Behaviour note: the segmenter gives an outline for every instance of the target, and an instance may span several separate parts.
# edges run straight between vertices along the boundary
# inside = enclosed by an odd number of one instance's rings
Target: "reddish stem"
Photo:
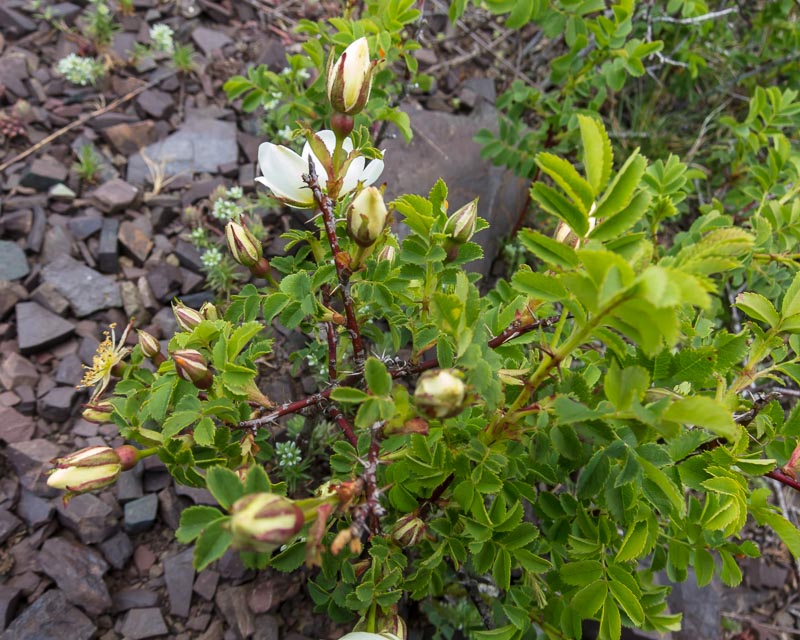
[[[337,377],[337,338],[334,323],[330,321],[325,322],[326,336],[328,347],[328,374],[330,382],[333,383]],[[328,309],[330,306],[330,288],[328,284],[323,284],[321,288],[323,301],[323,305]]]
[[[766,474],[766,476],[772,478],[780,483],[790,487],[800,492],[800,482],[791,477],[783,472],[777,469],[776,469]]]
[[[354,448],[357,448],[357,438],[353,429],[353,428],[347,420],[339,408],[332,404],[327,410],[332,419],[335,421]]]

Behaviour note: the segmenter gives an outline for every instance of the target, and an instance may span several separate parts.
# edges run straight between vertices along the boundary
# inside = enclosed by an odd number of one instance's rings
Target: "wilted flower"
[[[463,409],[466,392],[466,386],[462,380],[458,371],[454,369],[442,369],[424,372],[418,380],[414,395],[415,404],[420,411],[430,418],[447,418],[458,414]]]
[[[115,333],[115,323],[110,324],[109,331],[104,332],[104,340],[100,343],[94,356],[91,368],[84,365],[85,372],[78,388],[87,388],[97,384],[92,394],[90,402],[94,402],[108,386],[114,367],[119,364],[130,351],[125,345],[128,334],[132,326],[132,322],[127,325],[117,344]]]
[[[383,231],[386,223],[388,213],[382,195],[376,187],[368,187],[359,192],[347,209],[347,229],[350,236],[356,243],[365,248],[373,245]]]
[[[314,199],[311,191],[301,177],[308,172],[308,159],[312,158],[323,190],[327,190],[329,177],[322,162],[312,153],[310,145],[306,142],[300,155],[286,147],[266,142],[259,146],[259,166],[263,175],[254,179],[269,188],[275,198],[294,208],[310,208],[314,206]],[[366,186],[373,184],[382,173],[384,164],[382,159],[376,159],[367,164],[364,158],[360,156],[353,159],[350,163],[343,179],[339,195],[344,195],[356,189],[359,184]],[[330,130],[322,130],[317,135],[331,154],[334,152],[336,135]],[[345,138],[342,148],[347,155],[354,149],[351,138]]]
[[[246,495],[235,502],[231,509],[230,531],[233,537],[233,546],[240,550],[270,553],[287,542],[302,529],[304,522],[303,512],[293,501],[285,497],[269,493],[255,493]]]
[[[368,43],[366,37],[361,37],[348,46],[338,60],[334,64],[332,55],[329,61],[326,86],[328,97],[335,111],[348,115],[355,115],[363,109],[369,98],[374,67],[370,60]]]

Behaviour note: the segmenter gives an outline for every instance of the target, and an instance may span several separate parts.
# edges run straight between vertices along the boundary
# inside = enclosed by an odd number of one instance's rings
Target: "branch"
[[[355,366],[355,371],[362,371],[365,359],[365,352],[356,317],[354,304],[350,291],[350,272],[348,267],[349,261],[347,254],[340,249],[335,227],[334,202],[329,196],[323,193],[316,172],[312,156],[309,156],[309,174],[303,175],[303,179],[311,190],[318,208],[323,216],[325,230],[332,250],[336,270],[340,285],[341,294],[344,306],[348,331],[353,345]]]
[[[660,22],[685,25],[694,24],[698,24],[706,21],[715,19],[733,13],[738,13],[739,9],[736,7],[731,7],[717,11],[712,12],[689,18],[674,18],[670,16],[660,16],[652,18],[652,22]]]
[[[327,412],[340,428],[352,446],[355,448],[357,447],[357,438],[352,427],[339,408],[332,404],[328,407]]]
[[[782,471],[778,469],[776,469],[764,475],[780,483],[790,487],[796,490],[796,491],[800,491],[800,482],[799,482]]]

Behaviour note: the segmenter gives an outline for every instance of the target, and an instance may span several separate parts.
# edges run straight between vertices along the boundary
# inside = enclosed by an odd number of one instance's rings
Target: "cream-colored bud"
[[[58,489],[65,490],[70,494],[77,494],[100,489],[115,483],[122,469],[122,465],[118,454],[108,446],[94,446],[80,450],[62,458],[55,459],[53,463],[56,467],[50,474],[47,481],[48,486]]]
[[[257,265],[262,258],[263,252],[261,244],[247,228],[235,222],[230,222],[226,225],[225,232],[228,248],[234,260],[238,263],[248,268]]]
[[[203,321],[203,318],[198,311],[190,308],[180,302],[175,302],[173,305],[173,312],[177,323],[180,328],[185,331],[191,331]]]
[[[397,251],[393,245],[386,244],[380,251],[377,255],[377,260],[381,261],[385,260],[393,263],[396,257]]]
[[[335,111],[347,115],[353,115],[359,113],[367,103],[371,91],[372,77],[375,65],[370,61],[367,38],[363,37],[355,41],[347,47],[339,59],[334,62],[332,55],[329,61],[326,86],[328,97]]]
[[[138,342],[143,355],[148,358],[152,358],[155,357],[161,353],[161,346],[158,340],[151,334],[142,330],[137,330],[138,336]]]
[[[211,385],[213,381],[213,377],[208,368],[207,362],[200,352],[190,349],[174,351],[171,356],[175,364],[175,370],[179,377],[192,383],[200,389],[208,389]]]
[[[231,510],[230,530],[233,537],[233,544],[235,549],[269,553],[286,543],[300,531],[305,523],[302,510],[289,498],[269,493],[247,494],[235,502]]]
[[[201,307],[199,311],[200,315],[207,320],[215,320],[219,319],[219,314],[217,309],[215,305],[210,302],[205,302]]]
[[[430,418],[445,418],[455,416],[463,410],[466,393],[466,386],[461,377],[461,373],[454,369],[442,369],[424,372],[418,380],[414,395],[415,404],[420,411]]]
[[[365,248],[373,245],[383,231],[387,220],[388,212],[381,193],[376,187],[367,187],[358,194],[347,209],[347,229],[350,236],[356,243]]]
[[[463,244],[471,239],[475,232],[477,217],[477,213],[478,197],[459,209],[449,217],[445,227],[445,232],[449,238],[459,244]]]

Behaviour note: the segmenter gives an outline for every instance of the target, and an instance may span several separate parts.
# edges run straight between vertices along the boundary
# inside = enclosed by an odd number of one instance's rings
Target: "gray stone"
[[[97,311],[113,307],[122,307],[122,301],[119,286],[114,280],[95,271],[68,256],[63,256],[44,267],[43,272],[44,280],[53,284],[59,292],[69,300],[76,316],[84,317]]]
[[[201,272],[203,265],[200,253],[194,245],[182,239],[178,239],[176,243],[174,252],[182,266],[190,270],[197,272]]]
[[[252,637],[252,640],[280,640],[279,624],[277,619],[273,616],[268,614],[257,615],[255,622],[256,631]]]
[[[126,253],[133,258],[138,265],[143,265],[153,247],[153,242],[149,235],[143,231],[141,227],[133,221],[127,220],[121,223],[118,234],[119,241]]]
[[[0,381],[6,389],[12,390],[22,385],[36,386],[39,376],[37,369],[29,360],[12,351],[5,358],[0,369]]]
[[[113,606],[113,611],[117,613],[127,611],[131,609],[152,607],[156,606],[160,599],[158,593],[142,589],[135,589],[134,588],[121,590],[115,593],[112,598]]]
[[[163,303],[169,302],[180,293],[182,284],[182,276],[179,268],[165,262],[161,262],[154,265],[148,269],[147,277],[147,281],[156,299]]]
[[[0,280],[16,280],[25,277],[30,271],[26,256],[22,250],[15,242],[7,241],[0,241]]]
[[[134,609],[129,610],[121,627],[121,632],[127,640],[141,640],[167,634],[169,630],[158,607]]]
[[[0,441],[8,444],[28,441],[33,437],[35,430],[35,426],[31,417],[23,415],[13,408],[9,407],[0,407]]]
[[[52,186],[48,191],[48,196],[53,200],[63,202],[71,202],[78,196],[75,192],[63,183],[59,183]]]
[[[58,259],[61,255],[72,255],[72,251],[74,243],[74,239],[67,226],[61,225],[54,225],[47,229],[45,235],[41,254],[41,258],[44,263],[48,263]]]
[[[125,315],[135,321],[135,326],[141,326],[149,321],[150,315],[146,309],[141,297],[139,290],[135,283],[128,281],[121,282],[121,293]]]
[[[149,494],[127,503],[124,508],[124,524],[126,532],[133,534],[144,531],[152,527],[156,519],[158,508],[158,500],[156,494]]]
[[[130,206],[134,204],[138,198],[139,192],[138,188],[121,179],[117,178],[105,183],[93,191],[90,195],[95,205],[103,211],[107,213],[113,213]]]
[[[54,580],[69,601],[80,607],[90,615],[99,615],[111,608],[111,597],[103,578],[109,567],[100,554],[84,546],[78,545],[57,537],[46,540],[43,545],[38,558],[41,571]]]
[[[150,145],[145,150],[146,156],[158,166],[163,167],[164,178],[184,173],[199,172],[216,172],[219,165],[237,161],[236,123],[191,116],[176,132],[163,140]],[[129,160],[127,178],[130,183],[141,185],[153,181],[141,153],[137,153]]]
[[[4,320],[10,312],[20,300],[24,300],[28,297],[27,290],[19,283],[15,283],[5,280],[0,280],[0,321]]]
[[[63,317],[69,308],[69,301],[63,296],[59,292],[50,282],[44,282],[37,287],[31,294],[31,299],[58,315]]]
[[[192,500],[195,505],[201,505],[214,506],[218,504],[211,493],[206,488],[191,487],[180,484],[176,484],[175,488],[177,496],[185,496]]]
[[[56,371],[55,380],[58,384],[69,385],[74,387],[81,381],[84,371],[80,357],[75,353],[68,353],[61,360]]]
[[[164,307],[155,314],[152,321],[155,326],[158,327],[161,336],[165,338],[170,338],[177,332],[178,328],[177,324],[171,309],[167,307]]]
[[[62,502],[57,505],[58,518],[62,525],[76,534],[83,543],[88,544],[101,543],[118,530],[118,521],[114,511],[108,504],[93,494],[87,493],[72,498],[66,506]]]
[[[158,120],[163,119],[168,117],[174,108],[174,99],[170,94],[156,89],[151,89],[145,91],[138,96],[136,101],[146,114]]]
[[[123,471],[115,484],[115,488],[118,501],[123,504],[130,501],[143,497],[141,472],[137,467],[128,471]]]
[[[133,554],[133,547],[129,536],[125,533],[121,531],[110,538],[100,543],[98,546],[108,563],[115,569],[119,570],[125,567]]]
[[[205,569],[198,575],[194,585],[194,591],[204,599],[209,602],[213,600],[219,581],[220,576],[218,572],[210,569]]]
[[[17,304],[16,309],[17,330],[20,353],[26,354],[40,351],[61,342],[73,333],[74,327],[72,323],[51,312],[34,302],[22,302]]]
[[[0,632],[4,631],[15,615],[22,593],[19,588],[4,585],[0,585]]]
[[[25,34],[36,30],[36,23],[24,14],[11,7],[11,3],[4,3],[0,5],[0,22],[3,26],[3,33],[17,38]],[[4,80],[0,75],[0,80]]]
[[[89,640],[94,637],[96,627],[88,617],[75,607],[68,603],[64,593],[58,589],[51,589],[40,597],[18,617],[13,622],[2,636],[0,640]]]
[[[187,618],[190,610],[195,572],[192,564],[193,554],[193,549],[189,548],[169,558],[164,561],[164,574],[170,602],[170,615]]]
[[[54,185],[66,181],[68,174],[68,170],[64,165],[54,158],[50,156],[44,156],[35,160],[20,182],[21,186],[32,188],[38,191],[46,191]]]
[[[247,586],[240,586],[225,585],[218,588],[215,599],[216,604],[230,628],[234,630],[242,638],[250,638],[256,629],[254,616],[246,604]]]
[[[466,265],[467,270],[487,275],[505,237],[511,232],[528,199],[529,181],[521,179],[501,167],[490,166],[480,157],[480,145],[473,140],[478,131],[483,128],[496,129],[497,119],[495,110],[485,100],[468,116],[423,110],[417,103],[403,106],[409,114],[415,135],[411,143],[406,145],[401,138],[385,141],[387,156],[392,168],[392,176],[386,192],[387,201],[405,193],[426,195],[440,176],[448,186],[448,198],[452,212],[479,196],[478,214],[489,221],[491,228],[476,235],[474,240],[483,246],[484,260]],[[404,229],[402,224],[398,230],[402,237]]]
[[[68,227],[74,236],[83,240],[98,232],[101,228],[103,224],[103,218],[98,216],[81,216],[79,217],[71,218],[68,223]]]
[[[120,224],[118,219],[107,218],[103,220],[98,251],[98,266],[101,272],[106,273],[116,273],[118,269],[118,232]]]
[[[209,55],[216,50],[220,50],[225,46],[233,42],[231,38],[222,32],[204,27],[198,27],[192,33],[192,38],[205,55]]]
[[[37,253],[41,251],[46,227],[47,223],[47,219],[44,210],[41,206],[33,206],[33,225],[28,238],[27,248],[32,251]]]
[[[4,214],[0,218],[0,223],[4,229],[4,236],[10,238],[24,238],[30,233],[33,223],[33,213],[31,209],[26,209]]]
[[[51,501],[40,497],[29,491],[22,488],[16,510],[30,528],[33,529],[47,523],[52,520],[54,514],[55,508]]]
[[[53,497],[59,494],[59,491],[47,486],[45,472],[53,466],[49,462],[60,454],[60,450],[58,446],[44,439],[36,439],[28,441],[20,442],[8,445],[5,451],[6,458],[14,469],[23,487],[40,496],[47,497]]]
[[[6,509],[0,509],[0,546],[22,526],[22,521],[12,513]]]
[[[37,403],[37,409],[40,416],[50,421],[60,423],[64,422],[71,416],[73,407],[77,398],[78,391],[73,387],[63,387],[56,387],[47,392]]]

